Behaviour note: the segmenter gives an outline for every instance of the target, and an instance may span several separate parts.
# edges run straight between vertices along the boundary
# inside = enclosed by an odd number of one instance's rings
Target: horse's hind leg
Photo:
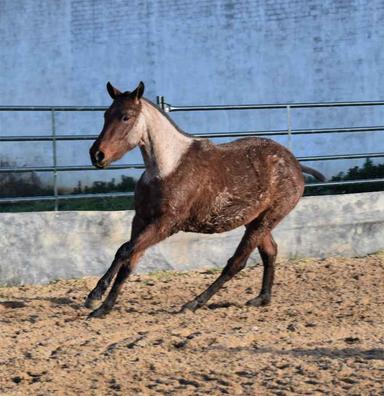
[[[259,252],[262,259],[264,269],[263,274],[262,287],[259,295],[255,298],[248,301],[247,305],[257,306],[261,306],[269,304],[271,300],[271,291],[273,283],[274,278],[275,266],[275,262],[277,254],[277,245],[273,238],[270,232],[265,235],[265,236],[262,242],[258,247]]]
[[[245,267],[248,258],[252,252],[263,240],[266,232],[270,231],[266,228],[263,220],[256,219],[247,225],[247,229],[242,239],[233,256],[228,261],[220,276],[201,294],[193,300],[182,307],[182,311],[188,309],[194,311],[202,306],[229,280]]]

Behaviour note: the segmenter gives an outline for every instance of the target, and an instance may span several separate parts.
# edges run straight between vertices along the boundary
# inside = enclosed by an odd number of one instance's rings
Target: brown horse
[[[139,259],[147,248],[179,231],[203,233],[219,233],[245,225],[245,233],[235,252],[216,281],[194,300],[184,305],[183,309],[195,310],[204,305],[223,284],[228,281],[243,268],[252,251],[257,247],[262,259],[264,270],[260,294],[247,303],[254,306],[261,306],[270,303],[277,246],[270,232],[295,206],[302,195],[304,188],[303,171],[323,180],[321,173],[309,168],[303,167],[287,149],[272,140],[257,138],[244,138],[229,143],[216,145],[206,139],[194,138],[178,128],[168,115],[142,96],[145,85],[141,82],[133,92],[121,92],[108,83],[107,89],[114,102],[106,112],[103,130],[90,149],[91,162],[98,168],[104,168],[133,148],[139,145],[145,164],[145,171],[137,183],[135,193],[135,214],[132,225],[131,239],[119,248],[111,266],[88,296],[85,305],[90,309],[101,299],[116,274],[116,278],[107,297],[100,307],[91,313],[89,317],[99,317],[109,312],[114,304],[124,281],[134,269]]]

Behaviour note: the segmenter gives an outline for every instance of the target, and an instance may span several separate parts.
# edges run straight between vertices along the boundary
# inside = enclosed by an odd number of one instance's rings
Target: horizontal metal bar
[[[72,194],[58,195],[58,200],[74,200],[78,199],[109,198],[130,197],[134,197],[134,192],[113,192],[111,193],[79,194]],[[354,185],[365,184],[380,183],[384,182],[384,178],[378,178],[374,179],[361,179],[357,180],[341,181],[318,183],[312,183],[306,184],[305,188],[320,187],[329,187],[343,185]],[[31,196],[27,197],[20,197],[0,198],[0,203],[17,203],[26,202],[47,201],[51,201],[55,200],[55,196]]]
[[[308,134],[312,134],[335,133],[354,133],[367,132],[384,131],[384,126],[370,126],[368,127],[352,127],[330,128],[307,129],[294,129],[290,132],[293,134],[299,135]]]
[[[109,107],[105,106],[0,106],[0,111],[53,111],[51,110],[58,111],[104,111]]]
[[[256,130],[254,131],[239,131],[223,132],[201,133],[189,133],[193,136],[201,138],[215,138],[234,137],[257,136],[265,136],[288,135],[288,130]],[[358,127],[307,129],[297,129],[291,131],[291,135],[320,134],[327,133],[356,133],[365,132],[384,131],[384,126],[374,126],[370,127]],[[0,142],[39,141],[52,141],[52,136],[48,135],[14,136],[0,136]],[[66,135],[56,135],[55,141],[72,141],[93,140],[97,139],[98,135],[78,134],[70,134]]]
[[[48,135],[37,135],[25,136],[27,135],[21,136],[11,136],[0,136],[0,142],[11,142],[34,141],[51,141],[53,140],[52,136]],[[91,140],[95,140],[99,135],[89,135],[81,134],[77,135],[71,134],[73,135],[56,135],[55,140],[58,141],[72,141]]]
[[[272,131],[243,131],[223,132],[201,133],[189,133],[193,136],[199,138],[216,138],[237,137],[242,137],[263,136],[267,136],[286,135],[288,132],[285,130],[274,130]]]
[[[277,109],[290,107],[291,108],[310,108],[333,107],[345,107],[349,106],[353,107],[360,106],[378,106],[384,105],[384,101],[353,101],[351,102],[329,102],[307,103],[293,103],[271,104],[255,104],[233,105],[210,105],[188,106],[174,106],[169,104],[165,104],[166,111],[170,112],[183,111],[206,111],[229,110],[244,110],[261,109],[259,110],[268,109]]]
[[[332,155],[318,156],[313,156],[295,157],[300,161],[314,161],[331,160],[352,159],[360,159],[371,158],[384,157],[384,153],[383,152],[381,153],[375,153],[353,154]]]
[[[12,173],[35,172],[54,172],[55,170],[59,172],[77,171],[81,171],[100,170],[92,166],[88,166],[84,165],[82,166],[61,166],[55,167],[51,166],[43,167],[30,167],[8,168],[10,167],[4,168],[0,168],[0,173]],[[120,165],[113,165],[101,170],[109,170],[130,169],[143,169],[145,168],[144,164],[124,164]]]
[[[233,132],[204,133],[191,134],[191,136],[202,138],[207,138],[236,137],[257,136],[278,135],[282,135],[287,134],[287,131],[282,130],[278,131],[255,131]],[[42,141],[52,141],[52,136],[37,135],[39,136],[0,136],[0,142],[19,142]],[[56,141],[78,141],[93,140],[97,139],[98,135],[56,135]]]
[[[81,166],[59,166],[55,169],[53,166],[41,167],[36,167],[0,168],[0,173],[12,173],[35,172],[54,172],[55,170],[59,172],[78,171],[93,171],[98,169],[93,166],[88,166],[85,165]],[[317,156],[312,156],[296,157],[300,161],[313,161],[330,160],[353,159],[376,158],[380,157],[384,157],[384,153],[383,152],[379,153],[350,154],[333,155]],[[113,165],[108,167],[102,170],[136,169],[143,169],[145,168],[144,164],[124,164],[120,165]]]
[[[367,184],[384,182],[384,178],[376,178],[374,179],[365,179],[355,180],[339,181],[329,182],[313,183],[309,183],[305,185],[306,188],[317,187],[327,187],[343,185]]]
[[[68,194],[58,195],[57,197],[58,200],[72,200],[81,199],[106,198],[132,197],[133,197],[135,192],[114,192],[116,193],[111,193],[79,194]],[[31,196],[27,197],[20,197],[0,198],[0,203],[15,203],[25,202],[48,201],[54,201],[56,198],[55,196]]]
[[[262,109],[276,109],[289,107],[294,108],[308,108],[331,107],[362,106],[375,106],[384,105],[384,101],[342,101],[340,102],[327,102],[291,103],[269,104],[255,104],[233,105],[210,105],[188,106],[175,106],[168,104],[165,105],[167,111],[200,111],[223,110],[239,110]],[[0,106],[0,111],[53,111],[51,110],[60,111],[104,111],[108,108],[105,106],[54,106]]]
[[[308,129],[291,129],[291,135],[321,134],[334,133],[358,133],[365,132],[384,131],[384,126],[374,126],[370,127],[356,127],[330,128]],[[225,132],[203,133],[193,133],[192,135],[196,137],[218,138],[225,137],[257,136],[266,136],[289,135],[288,130],[267,130],[263,131],[259,130],[260,131],[243,131]]]

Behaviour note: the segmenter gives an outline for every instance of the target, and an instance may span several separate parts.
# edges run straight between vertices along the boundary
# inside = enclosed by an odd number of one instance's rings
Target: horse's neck
[[[142,101],[142,120],[144,129],[143,138],[140,147],[146,168],[145,177],[148,180],[158,177],[163,178],[172,173],[177,167],[181,158],[193,142],[193,138],[183,134],[159,111],[153,106],[145,101]]]

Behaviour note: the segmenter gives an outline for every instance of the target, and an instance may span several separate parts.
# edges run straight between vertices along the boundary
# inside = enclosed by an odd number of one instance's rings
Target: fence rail
[[[91,198],[125,197],[132,196],[132,192],[121,193],[63,194],[58,194],[57,176],[58,172],[88,171],[96,169],[92,166],[87,165],[71,166],[58,166],[57,161],[57,153],[56,142],[61,141],[74,141],[95,140],[98,135],[76,134],[56,135],[56,112],[83,112],[104,111],[108,108],[104,106],[0,106],[0,112],[28,111],[35,112],[51,112],[51,135],[22,136],[0,136],[0,142],[31,142],[44,141],[52,143],[53,160],[51,166],[21,167],[6,167],[0,168],[0,174],[31,172],[53,172],[53,195],[45,196],[12,197],[0,198],[0,203],[12,203],[34,201],[54,201],[56,210],[58,210],[58,201]],[[176,106],[166,103],[164,96],[157,96],[157,103],[160,108],[167,112],[243,110],[258,110],[285,109],[287,113],[287,129],[277,130],[263,130],[237,131],[213,133],[196,133],[192,136],[208,138],[242,137],[251,136],[288,136],[289,142],[292,136],[301,135],[345,133],[360,133],[383,132],[384,126],[343,127],[310,129],[291,129],[292,110],[303,108],[324,108],[345,107],[384,106],[384,101],[323,102],[315,103],[258,104],[232,105],[184,106]],[[373,153],[360,153],[329,155],[308,156],[298,157],[298,161],[323,161],[349,159],[376,158],[384,157],[384,152],[375,152]],[[310,188],[322,186],[327,187],[346,185],[376,183],[384,182],[384,178],[368,179],[307,184],[305,188]],[[123,164],[110,166],[107,170],[131,169],[144,169],[144,164]]]
[[[0,142],[12,142],[35,141],[52,141],[53,139],[57,141],[95,140],[98,135],[80,134],[66,134],[64,135],[57,135],[53,137],[49,135],[39,135],[0,136]],[[193,133],[193,136],[201,138],[215,138],[236,137],[259,136],[281,136],[290,134],[288,130],[256,130],[254,131],[238,131],[224,132],[202,133]],[[352,133],[373,132],[384,131],[384,126],[373,126],[371,127],[361,127],[339,128],[300,129],[292,129],[290,132],[291,135],[326,134],[331,133]]]

